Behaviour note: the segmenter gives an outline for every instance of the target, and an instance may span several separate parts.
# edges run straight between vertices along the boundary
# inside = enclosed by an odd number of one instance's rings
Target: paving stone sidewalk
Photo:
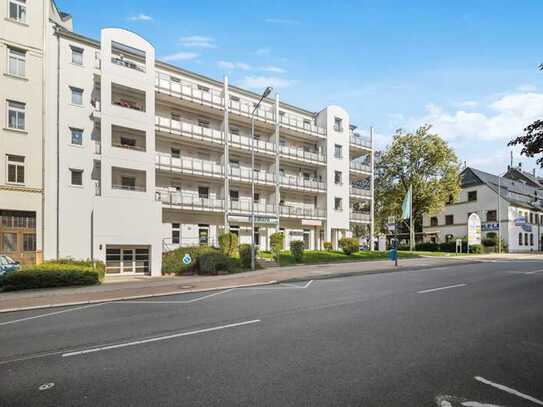
[[[85,287],[31,290],[0,293],[0,312],[45,308],[112,301],[117,300],[169,295],[183,293],[216,290],[251,285],[270,284],[292,280],[306,280],[400,270],[439,267],[460,263],[486,261],[504,256],[470,256],[468,257],[424,257],[412,259],[401,259],[397,269],[392,262],[387,260],[280,267],[236,274],[212,276],[156,277],[110,277],[101,285]]]

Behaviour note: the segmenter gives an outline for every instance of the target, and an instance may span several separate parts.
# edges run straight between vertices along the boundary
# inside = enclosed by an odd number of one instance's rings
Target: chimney
[[[536,172],[535,168],[533,168],[532,173],[535,178],[536,176]]]

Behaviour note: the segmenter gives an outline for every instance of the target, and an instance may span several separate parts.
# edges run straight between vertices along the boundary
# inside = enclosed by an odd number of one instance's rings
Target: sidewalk
[[[271,284],[284,281],[319,279],[360,274],[368,274],[378,272],[447,266],[453,264],[473,263],[497,258],[502,259],[507,256],[487,256],[451,257],[426,257],[411,259],[401,259],[399,265],[396,269],[392,262],[387,260],[280,267],[235,274],[215,276],[157,277],[108,277],[102,285],[84,287],[45,289],[0,293],[0,312],[4,312],[103,302],[119,300],[159,296],[224,289],[255,285]],[[535,256],[529,256],[530,260]]]

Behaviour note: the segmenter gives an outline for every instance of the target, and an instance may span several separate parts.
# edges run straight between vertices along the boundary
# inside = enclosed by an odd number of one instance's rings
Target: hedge
[[[331,251],[333,246],[331,242],[327,241],[326,240],[323,244],[324,250],[330,251],[330,249]]]
[[[303,258],[304,250],[304,242],[300,240],[295,240],[290,242],[290,251],[296,262],[302,262]]]
[[[240,264],[239,260],[227,256],[222,253],[216,251],[214,252],[210,252],[204,253],[200,256],[199,261],[199,274],[206,275],[210,275],[217,274],[220,272],[224,272],[233,273],[239,270]]]
[[[199,260],[202,255],[211,252],[219,253],[218,249],[211,248],[207,246],[195,246],[191,247],[183,247],[164,253],[162,259],[162,274],[174,274],[181,275],[187,273],[197,273],[199,270]],[[192,260],[190,264],[187,265],[183,263],[183,258],[186,254],[190,255]]]
[[[28,266],[18,271],[6,275],[3,279],[3,289],[7,291],[27,289],[72,286],[94,285],[100,283],[100,272],[91,267],[77,264],[77,262],[63,263],[48,262],[38,265]]]
[[[338,243],[339,243],[339,246],[343,251],[346,255],[351,255],[351,254],[359,251],[360,244],[358,239],[344,237],[346,238],[341,238]]]

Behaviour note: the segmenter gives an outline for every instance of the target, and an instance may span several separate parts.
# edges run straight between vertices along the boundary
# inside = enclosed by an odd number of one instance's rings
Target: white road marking
[[[63,352],[62,357],[68,357],[103,351],[107,350],[116,349],[139,345],[149,343],[167,340],[181,337],[194,335],[216,331],[230,328],[243,326],[257,323],[261,321],[258,318],[257,320],[253,320],[236,323],[191,331],[158,337],[149,338],[136,341],[116,344],[76,351],[64,353]]]
[[[498,384],[479,376],[474,377],[474,379],[480,382],[491,386],[516,396],[527,400],[539,405],[543,405],[543,401],[537,399],[533,397],[520,392],[514,389],[508,387],[504,385]]]
[[[146,300],[121,301],[115,302],[122,304],[135,304],[133,303],[142,304],[186,304],[196,302],[226,293],[235,290],[233,289],[230,289],[218,292],[188,300],[174,301],[144,301]]]
[[[258,287],[249,287],[239,288],[241,289],[262,290],[283,290],[300,289],[304,289],[309,287],[314,280],[309,280],[306,284],[302,286],[294,284],[288,283],[281,283],[280,282],[281,286]]]
[[[458,284],[454,285],[442,287],[441,287],[417,291],[417,294],[429,293],[432,292],[450,289],[460,287],[467,286],[467,284]]]
[[[58,311],[29,317],[3,322],[0,323],[0,326],[8,325],[20,322],[51,316],[70,312],[99,306],[106,304],[104,303],[96,303],[98,304],[94,304],[72,308],[65,310]]]
[[[543,272],[543,269],[539,269],[541,270],[536,270],[523,273],[529,275],[538,273]]]

